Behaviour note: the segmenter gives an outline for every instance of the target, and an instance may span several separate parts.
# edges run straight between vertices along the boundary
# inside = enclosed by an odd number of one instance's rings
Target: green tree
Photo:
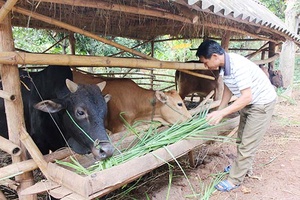
[[[286,6],[285,1],[281,0],[260,0],[264,5],[278,17],[283,20],[284,20],[285,16],[284,11],[286,10]]]

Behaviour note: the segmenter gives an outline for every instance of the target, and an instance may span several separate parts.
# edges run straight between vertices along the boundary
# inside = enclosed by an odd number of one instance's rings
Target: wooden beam
[[[19,156],[21,153],[21,149],[20,147],[9,140],[1,136],[0,137],[0,146],[2,150],[13,156]]]
[[[7,100],[11,101],[15,100],[16,96],[15,98],[15,95],[14,95],[2,90],[0,90],[0,97]]]
[[[260,52],[268,48],[269,47],[266,47],[269,42],[267,42],[262,46],[257,50],[257,51],[250,54],[244,57],[248,57],[246,58],[250,59],[256,55]]]
[[[0,10],[0,23],[1,23],[11,10],[13,6],[17,3],[18,0],[8,0],[2,7]]]
[[[277,52],[274,56],[264,60],[262,60],[252,61],[258,65],[263,64],[267,64],[274,61],[279,58],[280,54],[278,53]]]
[[[202,74],[187,70],[179,70],[179,71],[192,75],[200,78],[204,78],[210,80],[215,80],[215,77],[214,77],[207,75]]]
[[[42,172],[45,177],[48,178],[49,178],[48,172],[47,169],[47,163],[44,158],[42,154],[30,136],[25,129],[25,128],[22,127],[20,131],[20,137],[22,142],[39,168]]]
[[[29,64],[36,65],[54,65],[77,66],[91,66],[100,67],[98,66],[114,67],[118,66],[119,67],[143,68],[172,69],[189,69],[193,70],[202,69],[206,69],[202,63],[188,63],[164,61],[150,60],[130,58],[115,58],[111,57],[89,56],[70,55],[54,54],[35,54],[19,52],[0,52],[0,64],[20,64],[25,65]],[[30,68],[30,66],[27,67]]]
[[[38,168],[38,166],[36,162],[32,159],[24,161],[21,162],[15,163],[14,163],[10,165],[0,168],[0,180],[4,180],[15,176],[19,174],[22,174],[33,170]],[[65,158],[70,155],[74,154],[74,153],[71,149],[67,148],[60,150],[44,156],[44,159],[48,162],[52,162],[55,160],[60,160]]]

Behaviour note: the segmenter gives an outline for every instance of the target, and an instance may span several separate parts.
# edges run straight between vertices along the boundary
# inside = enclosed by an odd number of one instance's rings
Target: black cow
[[[105,85],[83,85],[72,82],[72,73],[69,67],[57,66],[50,66],[39,72],[27,72],[19,69],[21,84],[21,90],[24,108],[25,122],[27,130],[36,144],[43,154],[47,154],[50,150],[54,151],[66,145],[66,139],[73,150],[78,153],[83,154],[92,152],[96,160],[101,160],[112,156],[114,149],[110,142],[104,126],[104,121],[107,110],[107,102],[111,96],[108,95],[103,97],[101,91]],[[3,99],[0,98],[0,107],[1,133],[7,137],[7,128]]]

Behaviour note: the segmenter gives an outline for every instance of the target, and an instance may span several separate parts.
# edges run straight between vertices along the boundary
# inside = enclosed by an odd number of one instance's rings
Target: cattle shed
[[[276,47],[286,41],[291,41],[300,46],[300,37],[257,0],[240,1],[236,0],[125,0],[23,0],[1,1],[0,18],[1,23],[0,36],[0,51],[1,79],[4,89],[0,91],[0,97],[4,98],[9,132],[9,140],[1,139],[0,147],[12,155],[13,164],[0,168],[1,175],[0,180],[1,185],[6,185],[18,191],[19,199],[36,199],[35,193],[41,192],[38,186],[34,187],[31,170],[39,168],[47,179],[47,189],[52,190],[54,194],[65,194],[57,197],[64,199],[90,199],[98,197],[134,180],[164,163],[154,161],[148,166],[128,172],[128,176],[118,177],[120,175],[113,169],[85,177],[76,175],[70,170],[59,167],[51,161],[62,159],[70,154],[69,150],[64,150],[50,154],[44,157],[36,147],[24,127],[23,107],[20,89],[20,79],[18,73],[18,65],[53,65],[103,67],[119,67],[149,69],[176,69],[182,71],[200,69],[205,69],[201,63],[184,63],[172,61],[161,61],[137,51],[133,48],[127,47],[109,40],[106,36],[115,37],[125,37],[155,44],[157,37],[167,35],[172,39],[214,38],[221,41],[222,46],[227,49],[230,41],[243,40],[253,41],[257,40],[266,41],[265,45],[249,56],[250,58],[267,50],[269,58],[256,61],[258,65],[272,62],[277,58]],[[11,26],[27,27],[37,29],[45,29],[68,33],[73,49],[73,54],[54,54],[32,53],[15,50]],[[72,33],[81,34],[132,54],[132,58],[125,58],[105,56],[82,56],[74,55],[75,44],[72,39]],[[170,149],[177,149],[176,145],[184,147],[181,151],[173,152],[176,157],[183,155],[199,145],[199,141],[183,141],[178,144],[170,144]],[[167,153],[160,149],[157,153],[166,160],[173,160]],[[111,177],[113,173],[118,179],[106,180],[102,177]],[[147,154],[146,157],[137,159],[153,160],[153,156]],[[28,159],[25,149],[28,150],[32,159]],[[122,169],[127,168],[133,163],[127,163]],[[0,198],[4,195],[0,193]]]

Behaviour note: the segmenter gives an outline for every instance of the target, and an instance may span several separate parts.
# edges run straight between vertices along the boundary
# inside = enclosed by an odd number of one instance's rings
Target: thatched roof
[[[241,1],[237,0],[151,0],[43,0],[19,0],[13,13],[12,24],[16,26],[60,30],[64,29],[29,16],[20,11],[24,9],[31,12],[40,14],[69,24],[90,32],[106,36],[118,36],[144,40],[154,39],[158,36],[165,35],[170,35],[175,37],[194,38],[198,38],[206,35],[211,36],[222,37],[225,31],[231,31],[231,34],[239,38],[248,36],[276,42],[284,41],[288,39],[294,40],[298,44],[300,44],[300,37],[288,29],[283,22],[262,5],[254,0]]]

